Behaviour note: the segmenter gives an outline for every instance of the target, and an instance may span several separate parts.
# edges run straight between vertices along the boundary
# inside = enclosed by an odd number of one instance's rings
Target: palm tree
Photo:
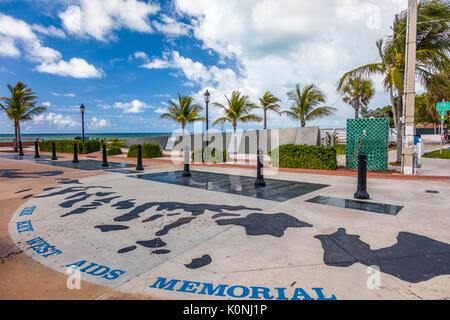
[[[162,118],[171,119],[181,124],[182,128],[183,136],[184,134],[184,130],[187,123],[192,123],[196,121],[201,121],[205,120],[205,117],[199,117],[199,112],[204,109],[196,104],[192,104],[193,99],[189,96],[182,96],[178,92],[178,105],[175,101],[169,100],[170,105],[167,113],[163,113],[160,117]]]
[[[23,121],[32,120],[34,116],[36,116],[46,111],[46,107],[36,107],[36,98],[35,93],[22,82],[18,82],[13,88],[9,83],[7,86],[11,93],[11,97],[1,97],[0,101],[4,101],[4,104],[0,103],[0,107],[6,114],[9,119],[13,121],[14,125],[14,151],[17,152],[18,144],[21,139],[20,126],[20,122]]]
[[[359,114],[360,112],[362,117],[367,111],[367,107],[369,103],[375,92],[372,81],[361,77],[352,77],[342,89],[343,95],[344,93],[343,101],[349,104],[354,108],[355,114],[355,119],[359,119]]]
[[[288,111],[283,111],[282,113],[295,120],[300,120],[302,128],[306,126],[306,121],[320,118],[334,114],[337,108],[324,106],[319,107],[320,104],[325,102],[325,94],[313,84],[308,85],[302,89],[299,84],[296,84],[295,90],[292,90],[287,93],[289,100],[294,101]]]
[[[382,76],[384,89],[388,92],[390,97],[394,122],[397,132],[397,161],[400,162],[402,149],[401,120],[403,108],[404,80],[406,48],[406,11],[396,16],[392,27],[393,33],[384,45],[382,38],[376,42],[380,62],[375,62],[358,67],[344,74],[338,82],[337,91],[342,93],[343,88],[352,77],[359,76]],[[440,78],[433,75],[448,67],[449,63],[447,53],[450,48],[450,43],[448,39],[448,28],[447,24],[450,13],[450,3],[440,0],[433,0],[429,1],[421,1],[418,6],[417,27],[416,74],[421,83],[428,88],[435,86],[438,82],[446,83]]]
[[[273,111],[277,113],[278,114],[280,114],[280,105],[276,104],[281,101],[271,93],[268,90],[260,100],[260,104],[262,105],[258,106],[264,110],[264,129],[267,129],[267,111]]]
[[[252,103],[247,95],[243,95],[238,91],[233,91],[230,100],[226,95],[225,97],[227,101],[227,105],[225,106],[217,102],[213,104],[221,109],[224,115],[216,120],[213,124],[229,122],[231,123],[233,127],[234,133],[236,133],[236,126],[239,121],[243,123],[250,122],[250,121],[261,122],[262,118],[249,112],[259,107]]]

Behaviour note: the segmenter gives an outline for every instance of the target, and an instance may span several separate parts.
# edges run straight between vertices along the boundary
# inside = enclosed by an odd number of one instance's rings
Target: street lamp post
[[[85,139],[84,134],[84,117],[85,107],[83,103],[80,107],[80,109],[82,117],[82,141],[86,140]]]
[[[207,140],[206,144],[208,147],[209,143],[209,139],[208,134],[209,126],[208,109],[208,105],[210,101],[210,94],[208,90],[206,90],[206,92],[204,94],[204,98],[206,106],[206,140]]]

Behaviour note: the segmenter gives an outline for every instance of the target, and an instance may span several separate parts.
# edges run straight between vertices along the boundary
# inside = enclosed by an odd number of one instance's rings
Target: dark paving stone
[[[335,233],[327,235],[317,235],[314,237],[320,240],[324,251],[324,255],[323,259],[325,264],[338,267],[348,267],[355,263],[360,263],[368,266],[375,265],[379,267],[380,271],[391,275],[408,282],[415,283],[428,280],[434,277],[442,275],[450,274],[450,245],[421,235],[407,232],[399,232],[397,239],[397,243],[389,247],[374,250],[370,249],[370,245],[360,240],[360,236],[356,235],[346,234],[345,229],[340,228]]]
[[[206,172],[196,171],[191,171],[192,177],[182,177],[183,171],[175,171],[173,172],[167,172],[148,174],[139,174],[135,176],[136,178],[196,188],[200,189],[209,190],[234,194],[250,197],[275,201],[282,202],[329,186],[329,185],[271,179],[265,179],[266,183],[266,187],[255,187],[254,184],[256,178],[254,177],[231,175]]]
[[[35,160],[34,157],[34,153],[32,153],[24,152],[24,156],[19,156],[18,153],[0,153],[0,157],[1,157],[14,160]],[[51,159],[51,156],[49,155],[40,155],[40,158],[36,160],[38,161],[40,160]]]
[[[312,225],[299,220],[292,216],[282,213],[270,214],[252,213],[243,218],[239,218],[216,220],[217,225],[238,225],[244,227],[247,235],[270,235],[275,237],[279,237],[283,236],[284,232],[287,228],[293,228],[312,227]]]
[[[155,238],[155,239],[143,241],[137,241],[136,243],[145,247],[150,248],[157,248],[161,247],[166,246],[166,244],[163,240],[159,238]]]
[[[342,208],[353,209],[371,212],[378,213],[382,214],[395,215],[404,207],[402,206],[384,204],[364,201],[348,199],[337,198],[324,196],[318,196],[311,199],[306,200],[306,202],[329,205]]]
[[[124,253],[132,251],[136,249],[138,247],[134,245],[132,246],[126,247],[121,249],[116,252],[118,253]]]
[[[99,229],[103,232],[108,232],[113,231],[124,230],[129,228],[129,226],[119,225],[98,225],[93,228],[97,228]]]
[[[207,265],[211,263],[212,261],[211,257],[208,255],[206,254],[199,258],[192,259],[191,263],[185,265],[187,268],[194,269],[200,268]]]
[[[155,233],[156,236],[160,236],[165,235],[172,229],[176,228],[182,225],[190,223],[190,222],[196,218],[197,217],[182,217],[184,218],[180,218],[174,222],[163,227],[164,228],[160,230]]]
[[[79,163],[74,163],[71,161],[37,161],[38,163],[42,163],[57,166],[76,169],[85,170],[96,170],[115,169],[122,168],[133,167],[133,165],[124,163],[120,163],[110,162],[108,167],[102,167],[102,161],[92,160],[79,160]]]
[[[25,178],[38,178],[44,176],[55,176],[64,174],[64,172],[62,171],[52,171],[30,172],[23,172],[22,170],[18,169],[0,169],[0,178],[8,178],[12,179]]]

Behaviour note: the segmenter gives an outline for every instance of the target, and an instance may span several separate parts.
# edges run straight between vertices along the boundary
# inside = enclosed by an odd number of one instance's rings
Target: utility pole
[[[407,22],[406,47],[405,93],[405,104],[403,112],[404,128],[404,135],[402,155],[402,174],[414,174],[414,146],[415,124],[414,120],[415,108],[415,80],[416,58],[417,17],[417,0],[409,0]]]

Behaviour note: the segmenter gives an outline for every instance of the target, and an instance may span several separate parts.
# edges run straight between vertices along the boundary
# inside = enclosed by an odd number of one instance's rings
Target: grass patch
[[[442,154],[440,154],[440,150],[432,151],[434,152],[427,153],[422,156],[425,158],[435,158],[446,159],[450,159],[450,150],[448,149],[443,149],[442,152]]]

